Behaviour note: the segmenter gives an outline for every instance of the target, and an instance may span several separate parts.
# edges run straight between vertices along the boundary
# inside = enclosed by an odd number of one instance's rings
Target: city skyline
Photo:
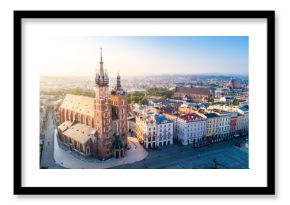
[[[104,66],[110,76],[114,76],[119,72],[124,76],[160,75],[191,74],[217,74],[248,75],[248,36],[156,36],[142,36],[127,37],[78,37],[56,38],[45,41],[43,46],[45,49],[36,56],[40,67],[40,76],[92,76],[98,68],[99,60],[99,49],[103,47]]]

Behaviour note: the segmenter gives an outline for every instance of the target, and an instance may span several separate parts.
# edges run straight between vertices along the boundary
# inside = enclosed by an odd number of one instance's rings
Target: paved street
[[[136,169],[143,169],[145,168],[154,169],[154,168],[161,169],[209,169],[215,167],[219,169],[248,169],[248,149],[243,146],[247,142],[245,138],[243,139],[234,139],[230,141],[211,145],[207,147],[197,148],[193,149],[190,145],[186,146],[178,145],[174,144],[166,147],[163,147],[162,150],[150,150],[148,156],[145,160],[131,164],[126,165],[122,165],[114,168]],[[236,142],[241,143],[242,147],[234,146]]]
[[[85,159],[77,154],[77,153],[70,151],[71,150],[61,148],[57,141],[56,133],[55,132],[54,155],[55,162],[67,168],[78,169],[97,169],[108,168],[112,167],[129,163],[133,163],[137,161],[143,160],[148,154],[148,152],[138,143],[137,139],[132,137],[128,137],[128,140],[130,149],[126,151],[126,153],[125,157],[121,158],[113,158],[103,161],[93,158],[89,158]]]
[[[55,163],[53,156],[54,150],[54,130],[56,126],[55,123],[54,118],[53,109],[49,109],[48,111],[48,115],[47,120],[45,126],[44,133],[45,135],[43,147],[43,151],[41,157],[40,167],[43,168],[48,168],[59,169],[63,168],[63,167]]]

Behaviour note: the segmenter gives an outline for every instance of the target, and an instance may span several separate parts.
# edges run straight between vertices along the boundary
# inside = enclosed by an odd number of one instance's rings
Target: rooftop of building
[[[249,105],[246,105],[238,108],[241,110],[244,111],[249,111]]]
[[[210,89],[207,87],[176,87],[175,92],[186,93],[191,93],[203,95],[209,95]]]
[[[231,112],[223,110],[219,110],[221,111],[218,113],[223,114],[230,114]]]
[[[178,113],[176,114],[171,114],[166,113],[162,114],[165,115],[168,119],[172,120],[176,120],[178,118],[179,114]]]
[[[199,115],[195,113],[189,113],[191,114],[187,114],[179,116],[180,119],[187,121],[195,121],[204,120],[204,118],[203,118]]]
[[[69,109],[70,110],[86,115],[93,117],[94,117],[94,98],[78,95],[67,94],[61,106],[61,108]]]
[[[63,131],[63,134],[68,137],[72,138],[72,139],[77,141],[82,144],[86,143],[90,138],[92,133],[95,133],[96,131],[95,129],[91,127],[81,123],[77,122],[73,123],[68,128]],[[69,121],[66,121],[59,126],[60,130],[63,127],[68,127],[65,125],[69,125]]]
[[[172,122],[164,116],[162,115],[155,115],[154,117],[157,124],[163,123],[167,123]]]
[[[221,114],[229,114],[231,113],[222,109],[217,109],[215,108],[211,110],[211,111]]]
[[[162,107],[162,111],[166,113],[172,113],[176,111],[176,107],[171,106],[167,106],[163,108]]]
[[[63,132],[64,131],[70,127],[72,127],[70,126],[74,123],[70,121],[66,121],[64,122],[60,125],[58,127],[59,130]]]
[[[204,115],[208,118],[213,118],[218,117],[220,116],[215,113],[205,113]]]

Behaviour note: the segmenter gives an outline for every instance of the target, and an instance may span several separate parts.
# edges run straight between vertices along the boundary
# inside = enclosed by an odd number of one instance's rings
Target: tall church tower
[[[95,155],[101,160],[110,158],[112,154],[113,137],[112,126],[112,109],[110,100],[109,95],[109,81],[108,74],[104,70],[103,64],[104,64],[102,57],[102,49],[101,47],[100,67],[96,74],[95,81],[96,86],[95,90],[94,109],[94,127],[97,131],[98,135],[97,142],[97,146],[95,151]]]
[[[115,157],[123,157],[125,153],[125,149],[127,148],[128,124],[127,126],[128,110],[128,102],[126,94],[121,85],[121,81],[120,76],[118,73],[117,79],[117,83],[114,89],[111,93],[111,97],[112,103],[113,113],[116,117],[113,121],[113,133],[115,138],[114,141],[113,148],[113,153]]]

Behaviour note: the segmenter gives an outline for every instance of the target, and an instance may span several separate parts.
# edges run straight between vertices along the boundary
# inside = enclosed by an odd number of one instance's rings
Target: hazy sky
[[[59,75],[88,75],[93,76],[99,67],[100,53],[100,47],[103,47],[103,56],[104,66],[108,71],[109,75],[116,75],[118,70],[122,76],[172,74],[194,74],[215,73],[248,74],[248,58],[249,40],[247,36],[210,36],[206,37],[184,36],[141,36],[131,37],[127,37],[66,37],[52,39],[43,41],[42,49],[38,54],[38,58],[42,63],[40,67],[40,74],[52,76]]]

